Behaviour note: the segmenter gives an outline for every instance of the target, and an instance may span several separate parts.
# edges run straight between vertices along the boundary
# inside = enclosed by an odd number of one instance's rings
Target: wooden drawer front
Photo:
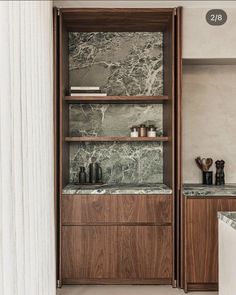
[[[117,221],[117,207],[116,200],[113,196],[97,195],[74,195],[72,196],[62,196],[62,224],[66,225],[71,224],[107,223],[111,222],[112,223]]]
[[[64,226],[62,230],[62,276],[63,282],[75,281],[79,282],[90,280],[103,279],[117,281],[137,280],[160,279],[167,280],[172,277],[172,226]]]
[[[172,196],[160,195],[87,195],[62,196],[62,225],[68,225],[73,224],[77,225],[86,224],[105,223],[103,224],[112,223],[119,224],[126,223],[130,224],[135,223],[168,224],[172,223]]]
[[[172,222],[172,196],[160,195],[127,195],[125,196],[119,196],[117,199],[118,217],[118,221],[122,223],[123,222],[128,222],[133,223],[137,222],[144,223],[164,224]]]

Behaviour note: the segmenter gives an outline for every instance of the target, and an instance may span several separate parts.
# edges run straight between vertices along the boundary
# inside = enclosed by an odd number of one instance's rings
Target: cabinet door
[[[62,229],[62,279],[64,283],[73,283],[73,281],[95,279],[113,279],[117,277],[116,267],[117,263],[117,226],[64,226]]]
[[[133,279],[139,280],[144,279],[170,279],[172,276],[172,230],[171,226],[119,226],[118,229],[119,244],[118,253],[118,274],[120,279],[132,280]]]
[[[172,275],[172,226],[64,226],[62,230],[62,279],[63,283],[83,283],[92,281],[101,282],[141,282],[149,279],[150,280],[166,283],[170,283]]]
[[[188,199],[186,202],[186,254],[186,279],[188,284],[205,283],[209,284],[218,282],[218,226],[217,211],[232,211],[236,210],[236,199],[216,198],[212,199]]]

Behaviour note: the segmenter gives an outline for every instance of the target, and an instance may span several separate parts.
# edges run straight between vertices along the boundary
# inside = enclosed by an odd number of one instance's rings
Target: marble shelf
[[[165,142],[169,141],[169,137],[162,136],[152,137],[140,137],[120,136],[82,136],[78,137],[73,136],[75,137],[65,137],[65,141],[68,142],[114,142],[112,141],[121,142]]]
[[[197,196],[201,197],[224,196],[233,197],[235,196],[236,198],[236,184],[228,184],[220,186],[212,185],[192,184],[184,184],[183,189],[183,195],[187,197],[197,197]]]
[[[66,195],[87,194],[106,194],[111,195],[116,194],[114,195],[121,194],[136,194],[134,195],[141,194],[149,194],[168,195],[172,194],[172,189],[171,189],[167,186],[164,184],[113,184],[83,185],[79,185],[69,184],[62,190],[62,194]]]

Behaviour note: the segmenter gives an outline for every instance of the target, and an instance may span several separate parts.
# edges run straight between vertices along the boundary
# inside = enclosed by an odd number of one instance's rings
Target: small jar
[[[129,129],[131,130],[130,135],[130,137],[139,137],[139,127],[135,126],[133,126]]]
[[[147,127],[143,124],[141,124],[140,127],[139,132],[139,136],[142,137],[146,137],[147,135]]]
[[[156,129],[154,125],[149,125],[147,135],[149,137],[156,137]]]

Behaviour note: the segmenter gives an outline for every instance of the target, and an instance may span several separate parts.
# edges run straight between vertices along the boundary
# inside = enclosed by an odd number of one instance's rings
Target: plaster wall
[[[236,125],[236,120],[235,116],[236,108],[236,65],[192,65],[190,66],[184,66],[183,85],[183,181],[187,183],[201,183],[201,172],[197,167],[194,160],[197,156],[208,157],[212,157],[214,160],[223,158],[226,162],[226,182],[231,183],[236,182]]]

